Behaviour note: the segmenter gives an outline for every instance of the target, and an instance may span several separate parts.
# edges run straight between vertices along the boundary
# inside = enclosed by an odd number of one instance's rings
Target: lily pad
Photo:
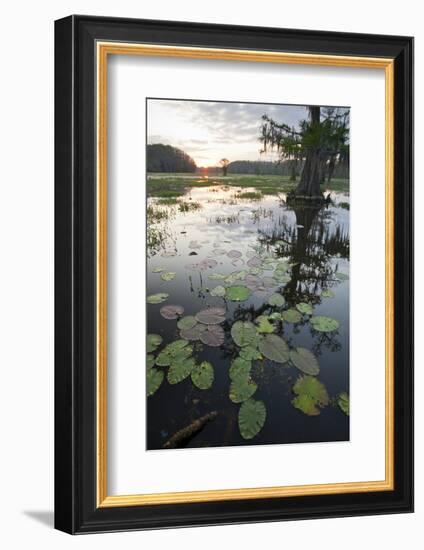
[[[254,256],[248,260],[247,265],[252,268],[253,267],[260,267],[262,264],[262,259],[258,256]]]
[[[282,283],[288,283],[291,279],[290,275],[289,275],[285,272],[277,270],[273,272],[273,277],[277,282]]]
[[[227,276],[225,278],[225,282],[227,286],[232,285],[238,281],[242,280],[246,277],[247,273],[244,269],[240,271],[236,271],[231,273]]]
[[[235,343],[240,347],[244,347],[250,345],[255,341],[257,337],[257,333],[256,328],[251,322],[237,321],[232,325],[231,331],[231,335]]]
[[[224,286],[220,285],[218,285],[218,286],[212,289],[210,293],[212,297],[224,297],[226,293],[226,290]]]
[[[223,328],[218,325],[208,325],[205,330],[200,333],[200,339],[203,344],[213,347],[217,347],[221,346],[224,342],[225,338],[225,334]]]
[[[157,334],[147,334],[146,340],[146,344],[147,352],[150,353],[155,351],[161,344],[163,340],[161,336]]]
[[[201,333],[207,330],[207,325],[201,324],[202,323],[198,323],[189,329],[184,329],[180,331],[180,337],[185,340],[190,341],[196,341],[200,340],[200,337]]]
[[[202,363],[194,367],[191,373],[191,379],[194,385],[198,388],[202,390],[208,389],[212,386],[214,379],[214,370],[212,365],[208,361],[203,361]]]
[[[331,332],[337,330],[339,327],[339,322],[336,320],[329,317],[323,316],[315,316],[310,318],[310,322],[314,329],[320,332]]]
[[[193,328],[197,323],[197,319],[193,316],[185,316],[180,319],[177,323],[177,327],[181,330],[187,330]]]
[[[222,280],[226,278],[227,276],[227,275],[219,273],[214,272],[209,274],[208,273],[208,278],[212,280]]]
[[[270,320],[275,321],[282,321],[283,319],[281,313],[277,312],[272,312],[268,317]]]
[[[176,305],[166,305],[161,308],[160,311],[161,316],[168,320],[172,320],[176,319],[181,316],[184,312],[184,308],[182,306]]]
[[[164,302],[169,296],[169,294],[165,293],[156,293],[158,294],[149,295],[147,298],[147,303],[150,304],[159,304]]]
[[[251,293],[250,289],[243,285],[239,285],[235,286],[232,286],[227,288],[226,294],[229,300],[234,301],[244,301],[248,299],[250,297]]]
[[[242,253],[240,251],[236,250],[230,250],[227,254],[228,257],[233,259],[237,258],[241,258],[242,257]]]
[[[258,360],[262,359],[262,355],[256,347],[248,345],[249,346],[242,347],[240,351],[240,357],[247,360]]]
[[[333,298],[335,295],[333,291],[329,289],[322,291],[321,296],[327,298]]]
[[[245,401],[251,397],[255,393],[257,389],[257,384],[251,380],[240,377],[237,378],[231,382],[230,387],[229,396],[231,401],[235,403],[241,403]]]
[[[148,369],[152,368],[155,364],[155,359],[153,355],[149,354],[147,354],[146,359],[146,368]]]
[[[263,402],[252,399],[249,399],[243,403],[240,408],[238,418],[239,429],[242,437],[247,440],[254,438],[262,429],[266,420],[266,408]]]
[[[232,363],[229,372],[230,379],[233,381],[240,378],[244,380],[248,380],[250,376],[251,365],[251,361],[244,359],[241,357],[237,357]]]
[[[260,275],[264,272],[263,271],[260,267],[250,267],[249,272],[250,274],[255,275]]]
[[[272,289],[276,287],[277,285],[275,280],[271,277],[263,277],[262,280],[262,286],[267,289]]]
[[[337,272],[336,271],[335,276],[339,281],[344,281],[349,279],[349,275],[346,274],[341,272]]]
[[[282,315],[283,320],[290,323],[297,323],[301,321],[301,314],[296,309],[292,308],[283,312]]]
[[[213,307],[202,310],[197,313],[195,317],[197,321],[204,324],[209,325],[222,324],[225,320],[225,309],[217,307]]]
[[[195,366],[195,362],[194,358],[190,358],[173,362],[168,371],[167,375],[167,379],[169,383],[173,385],[178,383],[186,379],[190,375],[193,370]]]
[[[312,315],[313,311],[313,307],[311,304],[303,302],[300,303],[296,305],[296,309],[302,314],[308,315]]]
[[[162,272],[164,268],[160,267],[156,267],[152,269],[152,273],[160,273]]]
[[[161,371],[154,368],[147,369],[146,378],[146,386],[147,396],[153,395],[159,388],[163,381],[164,377],[164,373]]]
[[[301,376],[296,382],[293,387],[293,392],[297,395],[292,401],[293,406],[309,416],[316,416],[320,414],[320,409],[328,405],[329,399],[327,391],[324,385],[317,378],[310,376]]]
[[[191,355],[193,351],[193,347],[188,345],[188,341],[181,339],[179,339],[166,346],[159,354],[156,358],[156,365],[165,367],[170,366],[173,362],[182,360],[186,359]]]
[[[255,319],[255,323],[258,325],[257,330],[258,333],[261,334],[273,333],[275,330],[275,326],[270,322],[269,317],[264,315],[260,315]]]
[[[280,307],[284,305],[285,303],[285,299],[282,295],[278,293],[274,293],[269,297],[268,302],[269,305],[274,306]]]
[[[289,349],[287,344],[280,336],[273,334],[266,334],[263,338],[259,343],[259,350],[263,356],[273,361],[281,364],[286,363],[289,359]]]
[[[306,374],[315,376],[319,374],[320,370],[319,364],[317,359],[313,353],[305,348],[299,347],[294,350],[290,350],[290,359],[293,364],[300,370]]]
[[[341,409],[348,417],[350,413],[349,410],[349,395],[345,392],[341,392],[338,397],[337,399],[337,403],[340,409]]]
[[[161,278],[162,280],[166,281],[170,281],[174,279],[176,275],[176,272],[164,272],[166,273],[162,273]]]

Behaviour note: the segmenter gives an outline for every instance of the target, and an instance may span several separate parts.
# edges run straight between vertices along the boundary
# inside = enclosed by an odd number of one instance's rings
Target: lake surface
[[[160,335],[164,342],[152,353],[155,358],[165,346],[181,338],[176,319],[164,319],[160,312],[163,306],[173,304],[184,308],[183,316],[192,316],[209,307],[225,308],[225,318],[220,325],[224,330],[224,342],[216,348],[197,341],[190,341],[196,363],[207,361],[213,366],[214,380],[210,389],[198,390],[189,376],[175,385],[167,381],[167,367],[154,366],[165,374],[160,387],[147,398],[147,449],[160,449],[175,433],[215,410],[218,415],[197,429],[178,446],[203,447],[261,444],[279,444],[349,440],[349,417],[337,403],[340,393],[349,391],[349,196],[331,192],[332,203],[323,207],[291,207],[286,204],[284,194],[263,196],[258,200],[241,198],[245,192],[255,194],[255,190],[222,185],[189,188],[176,204],[163,204],[163,199],[148,197],[147,296],[165,292],[168,296],[162,304],[147,304],[147,333]],[[320,371],[316,378],[325,386],[329,400],[312,417],[295,407],[293,385],[305,374],[290,361],[281,364],[266,358],[252,361],[251,379],[258,385],[252,399],[264,402],[267,416],[261,430],[250,440],[241,436],[238,421],[240,405],[229,398],[231,364],[240,352],[231,335],[231,328],[236,321],[249,321],[258,326],[257,318],[293,309],[302,302],[313,306],[313,315],[301,314],[298,323],[272,319],[265,324],[285,341],[291,350],[301,347],[311,351],[318,360]],[[216,286],[247,285],[251,294],[245,301],[236,301],[210,294]],[[310,319],[314,316],[325,316],[337,321],[338,329],[326,332],[316,330]],[[283,306],[268,305],[269,296],[280,293],[286,302]],[[277,265],[284,266],[278,281],[273,277]],[[162,280],[165,273],[176,274],[172,280]],[[222,278],[234,274],[235,280],[227,282]],[[216,273],[222,279],[214,279]]]

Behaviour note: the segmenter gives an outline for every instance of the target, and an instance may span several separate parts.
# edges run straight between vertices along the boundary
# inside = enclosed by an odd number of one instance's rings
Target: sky
[[[260,155],[261,144],[258,139],[260,134],[261,118],[263,114],[267,114],[276,121],[297,127],[300,120],[307,118],[307,108],[302,106],[199,101],[148,99],[147,108],[147,139],[149,144],[162,143],[180,148],[192,157],[198,166],[216,166],[221,158],[226,158],[231,161],[240,160],[277,160],[276,152]]]

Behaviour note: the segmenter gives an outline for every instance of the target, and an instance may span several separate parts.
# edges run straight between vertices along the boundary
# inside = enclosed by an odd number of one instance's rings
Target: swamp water
[[[147,258],[147,450],[165,447],[201,447],[349,440],[349,197],[340,193],[331,193],[332,203],[322,207],[292,207],[286,204],[284,194],[262,196],[252,189],[215,185],[208,187],[191,187],[177,200],[148,197]]]

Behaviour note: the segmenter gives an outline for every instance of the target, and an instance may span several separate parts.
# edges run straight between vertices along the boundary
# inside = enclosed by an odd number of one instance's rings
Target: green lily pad
[[[261,334],[273,333],[275,330],[275,326],[269,321],[269,317],[268,317],[264,315],[260,315],[255,319],[255,323],[258,325],[257,330],[258,333]]]
[[[212,307],[202,310],[195,315],[196,320],[200,323],[208,325],[222,324],[225,320],[225,308]]]
[[[300,370],[306,374],[315,376],[319,374],[320,370],[319,364],[317,359],[313,353],[305,348],[299,347],[294,350],[290,350],[290,359],[293,364]]]
[[[285,272],[276,270],[273,274],[273,277],[277,282],[282,283],[288,283],[291,279],[291,277]]]
[[[310,376],[301,376],[296,382],[293,387],[293,392],[297,395],[292,401],[293,406],[309,416],[316,416],[320,414],[320,409],[328,405],[329,399],[327,391],[324,385],[317,378]]]
[[[164,302],[169,296],[169,294],[165,293],[156,293],[158,294],[149,295],[147,298],[147,303],[150,304],[159,304]]]
[[[246,321],[236,321],[232,326],[231,331],[231,335],[235,343],[240,347],[244,347],[250,345],[255,341],[257,337],[257,333],[256,328],[251,322]]]
[[[315,316],[310,318],[310,322],[315,330],[322,332],[331,332],[337,330],[339,327],[339,323],[337,320],[324,316]]]
[[[285,303],[285,299],[281,294],[275,293],[269,297],[268,302],[269,305],[274,306],[280,307],[284,305]]]
[[[262,355],[256,347],[248,345],[249,346],[242,347],[240,351],[240,357],[246,360],[258,360],[262,359]]]
[[[173,385],[178,383],[189,377],[195,366],[195,361],[192,357],[187,359],[178,360],[172,363],[168,371],[167,375],[167,379],[169,383]]]
[[[296,305],[296,309],[302,314],[308,315],[312,315],[313,311],[313,307],[311,304],[303,302],[300,303]]]
[[[260,267],[252,267],[249,269],[249,273],[256,276],[261,275],[262,275],[263,271]]]
[[[282,321],[283,319],[281,313],[277,312],[272,312],[268,317],[270,320],[275,321]]]
[[[184,309],[182,306],[169,304],[171,305],[166,305],[161,307],[160,309],[160,313],[162,317],[168,320],[174,320],[176,319],[184,313]]]
[[[164,272],[166,273],[162,273],[161,278],[162,280],[166,281],[170,281],[174,279],[176,275],[176,272]]]
[[[156,334],[147,334],[146,340],[146,344],[147,352],[148,353],[154,352],[161,344],[163,340],[163,339],[160,335]]]
[[[229,396],[231,401],[235,403],[241,403],[245,401],[251,397],[255,393],[257,389],[257,384],[251,380],[242,377],[238,377],[230,383],[230,387]]]
[[[164,377],[164,373],[161,371],[154,368],[147,369],[146,378],[146,386],[147,396],[153,395],[159,388],[163,381]]]
[[[160,267],[156,267],[152,269],[152,273],[160,273],[162,272],[164,268]]]
[[[243,438],[248,440],[253,438],[260,432],[264,425],[266,420],[266,408],[263,402],[252,399],[249,399],[243,403],[240,408],[238,417],[238,421],[240,433]]]
[[[292,308],[283,312],[282,315],[283,320],[290,323],[296,323],[300,322],[302,318],[300,313],[296,309]]]
[[[344,281],[349,279],[349,275],[346,274],[341,272],[337,272],[336,271],[335,276],[339,281]]]
[[[329,289],[322,291],[321,296],[327,298],[333,298],[335,295],[333,291]]]
[[[211,296],[216,297],[224,297],[226,293],[226,290],[224,286],[220,285],[218,285],[218,286],[211,290],[210,292]]]
[[[266,334],[263,338],[259,343],[259,350],[263,356],[273,361],[281,364],[286,363],[289,359],[289,349],[287,344],[280,336],[273,334]]]
[[[181,361],[188,358],[193,352],[193,347],[188,345],[188,341],[181,339],[173,342],[165,347],[159,354],[156,359],[156,365],[165,367],[171,365],[175,361]]]
[[[244,380],[248,380],[250,376],[251,365],[251,361],[244,359],[241,357],[237,357],[232,363],[229,372],[230,379],[233,381],[240,378]]]
[[[232,285],[236,282],[244,279],[247,273],[247,271],[243,270],[239,271],[236,271],[225,277],[225,281],[226,285]]]
[[[348,417],[350,413],[349,408],[349,395],[345,392],[341,392],[338,397],[337,399],[337,403],[340,409],[341,409]]]
[[[155,364],[155,359],[153,355],[149,354],[147,354],[146,359],[146,368],[148,369],[152,368]]]
[[[208,389],[212,386],[214,379],[214,370],[212,365],[208,361],[204,361],[199,365],[195,365],[191,373],[191,379],[194,385],[198,388],[202,390]]]
[[[246,286],[242,285],[238,285],[236,286],[232,286],[227,288],[226,294],[228,299],[232,301],[243,301],[247,300],[250,296],[251,292]]]
[[[219,273],[210,273],[209,275],[208,273],[208,278],[212,280],[222,280],[226,278],[227,276],[227,275]]]
[[[194,316],[185,316],[180,319],[177,323],[177,327],[181,330],[187,330],[193,328],[197,323],[197,321]]]

